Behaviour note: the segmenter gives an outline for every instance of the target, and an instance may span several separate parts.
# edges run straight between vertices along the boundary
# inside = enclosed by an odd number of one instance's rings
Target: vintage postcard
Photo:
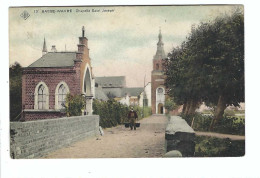
[[[192,5],[180,6],[169,5],[165,6],[119,6],[31,7],[9,7],[9,46],[10,114],[10,157],[14,159],[87,158],[150,158],[199,157],[240,157],[245,155],[245,97],[244,74],[244,5]]]

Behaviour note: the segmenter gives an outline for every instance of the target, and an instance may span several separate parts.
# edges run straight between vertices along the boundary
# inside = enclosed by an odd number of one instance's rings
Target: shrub
[[[99,115],[100,117],[100,126],[104,128],[107,128],[115,126],[123,123],[127,120],[127,116],[128,110],[129,110],[127,106],[120,103],[112,99],[105,101],[94,100],[93,105],[93,114]]]
[[[195,147],[195,157],[229,157],[240,156],[244,156],[245,152],[245,141],[243,140],[239,140],[235,141],[228,139],[223,139],[210,137],[200,136],[196,136],[195,141],[196,146]]]
[[[114,126],[128,122],[128,118],[127,118],[130,108],[126,105],[124,105],[118,102],[113,99],[109,99],[108,101],[104,101],[94,100],[93,105],[93,114],[99,115],[100,117],[100,126],[104,128],[114,127]],[[138,120],[142,118],[142,116],[143,108],[138,106],[133,106],[135,111],[136,111],[138,116]],[[151,115],[151,108],[149,107],[145,107],[144,110],[144,116],[147,117],[147,116]]]
[[[144,107],[144,118],[149,116],[152,115],[152,111],[151,107]]]
[[[139,119],[144,118],[150,116],[152,113],[151,107],[145,107],[143,108],[139,106],[133,106],[134,110],[135,111],[136,111],[138,116],[138,120],[141,120]],[[130,105],[129,107],[131,107]]]
[[[75,95],[67,94],[66,98],[66,102],[65,105],[62,105],[65,107],[65,111],[67,114],[67,116],[78,116],[82,115],[82,110],[84,109],[85,105],[85,98],[81,95]]]
[[[166,98],[165,105],[165,109],[167,109],[167,111],[171,111],[178,108],[180,106],[178,105],[170,98],[168,98],[167,100]]]

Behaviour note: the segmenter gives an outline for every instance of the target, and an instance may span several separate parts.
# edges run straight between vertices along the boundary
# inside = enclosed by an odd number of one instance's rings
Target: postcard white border
[[[95,5],[133,5],[186,4],[194,4],[193,0],[178,0],[172,1],[168,0],[158,1],[149,1],[149,4],[143,0],[123,1],[98,1],[68,0],[61,1],[55,0],[42,0],[33,2],[25,0],[14,0],[12,1],[1,2],[0,12],[1,31],[0,35],[1,43],[1,73],[0,77],[1,87],[1,108],[0,116],[1,120],[1,174],[3,178],[42,177],[99,177],[132,177],[150,177],[148,178],[170,177],[256,177],[260,175],[259,170],[259,155],[260,151],[259,144],[259,128],[260,124],[259,111],[259,87],[259,68],[260,64],[259,53],[259,20],[257,16],[259,11],[259,4],[257,1],[253,2],[237,0],[219,1],[210,1],[202,0],[196,1],[196,4],[244,4],[245,10],[245,38],[246,58],[245,62],[246,72],[246,156],[239,158],[192,158],[170,159],[67,159],[45,160],[38,159],[36,160],[12,160],[7,153],[9,146],[9,111],[9,103],[8,72],[9,60],[8,53],[9,49],[8,40],[8,6],[62,6]]]

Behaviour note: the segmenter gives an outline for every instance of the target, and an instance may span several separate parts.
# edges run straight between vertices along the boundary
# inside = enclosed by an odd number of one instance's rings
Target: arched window
[[[38,92],[38,109],[45,109],[46,107],[46,91],[45,87],[41,84],[39,87]]]
[[[156,66],[156,70],[159,70],[159,64],[157,62]]]
[[[34,109],[41,109],[39,110],[45,109],[49,109],[49,90],[47,86],[44,82],[40,81],[42,82],[39,82],[35,88],[34,99]]]
[[[90,72],[88,68],[87,69],[87,70],[85,74],[84,83],[84,93],[88,96],[92,95],[91,94],[91,81]]]
[[[64,105],[66,101],[66,96],[69,92],[69,88],[67,84],[63,81],[59,83],[56,88],[55,93],[55,109],[59,110],[60,109],[64,108]]]
[[[60,109],[64,108],[65,101],[67,93],[67,91],[66,87],[62,84],[61,84],[58,90],[58,108]]]

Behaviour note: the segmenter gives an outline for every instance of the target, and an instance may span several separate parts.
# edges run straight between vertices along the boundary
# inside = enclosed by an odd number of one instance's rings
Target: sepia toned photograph
[[[245,92],[244,47],[244,5],[185,5],[143,6],[107,6],[9,7],[9,63],[10,127],[10,158],[15,159],[46,159],[107,158],[160,158],[241,157],[245,156]]]

